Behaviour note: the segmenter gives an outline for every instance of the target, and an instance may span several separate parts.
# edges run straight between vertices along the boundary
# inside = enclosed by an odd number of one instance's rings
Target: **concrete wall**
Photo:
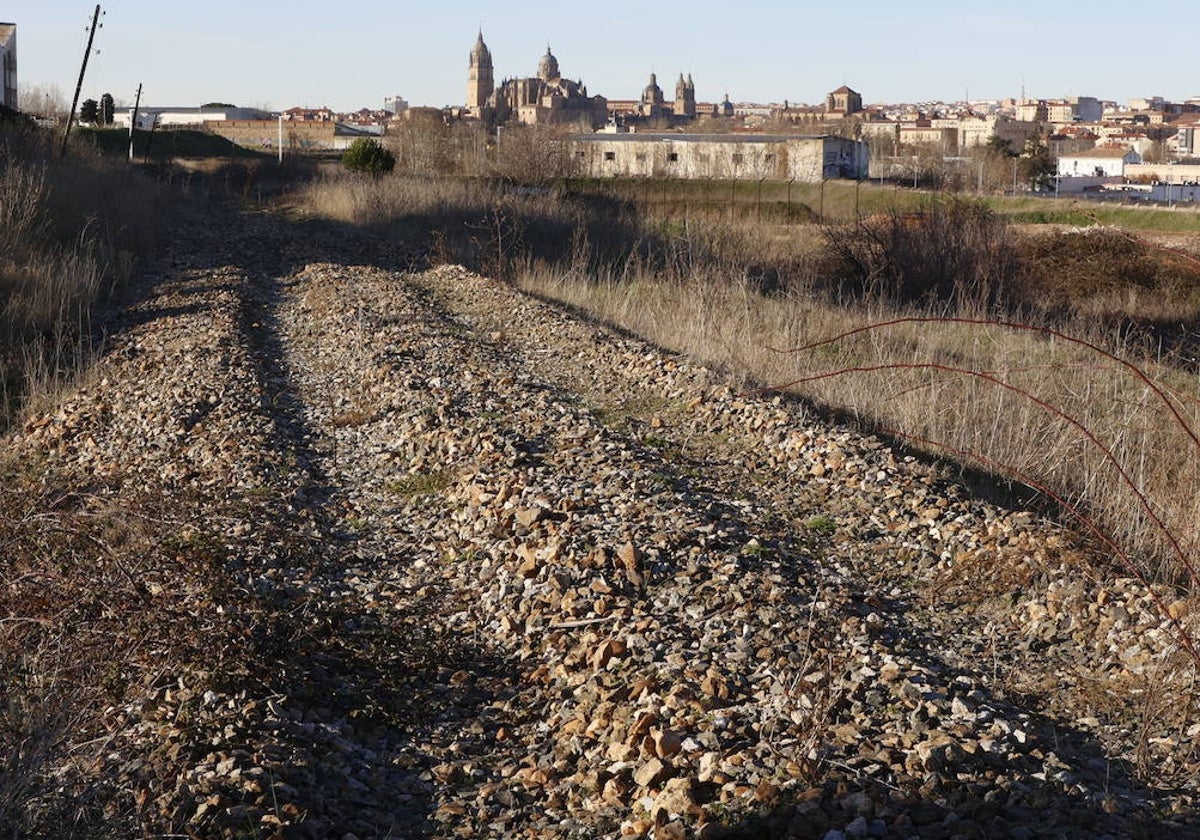
[[[1200,200],[1200,183],[1194,182],[1185,184],[1160,183],[1151,186],[1149,193],[1149,200],[1171,203],[1180,202],[1194,203]]]
[[[1200,165],[1186,164],[1141,164],[1129,164],[1125,170],[1125,175],[1129,180],[1147,182],[1156,181],[1173,184],[1200,183]]]
[[[1122,183],[1123,179],[1119,177],[1089,176],[1062,176],[1057,179],[1056,192],[1061,195],[1077,194],[1096,189],[1104,185],[1112,185]]]
[[[803,182],[818,182],[824,178],[866,178],[869,154],[866,144],[845,138],[727,135],[631,135],[581,135],[571,139],[571,149],[583,173],[593,177],[644,177],[698,179],[796,180]]]

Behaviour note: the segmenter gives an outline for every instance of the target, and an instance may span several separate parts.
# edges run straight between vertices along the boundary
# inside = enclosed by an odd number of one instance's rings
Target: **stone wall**
[[[238,145],[254,149],[277,149],[279,126],[278,120],[227,120],[210,122],[204,125],[206,129],[229,140]],[[283,144],[285,149],[300,150],[316,150],[337,148],[334,138],[335,124],[331,122],[298,122],[284,120],[283,125]]]

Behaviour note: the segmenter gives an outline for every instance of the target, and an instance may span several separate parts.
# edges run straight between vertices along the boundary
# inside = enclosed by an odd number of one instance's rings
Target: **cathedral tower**
[[[480,118],[494,90],[493,63],[491,55],[483,39],[481,30],[470,55],[468,82],[467,107],[469,115]]]
[[[695,87],[690,74],[685,78],[681,72],[676,86],[673,113],[675,117],[692,119],[696,117]]]

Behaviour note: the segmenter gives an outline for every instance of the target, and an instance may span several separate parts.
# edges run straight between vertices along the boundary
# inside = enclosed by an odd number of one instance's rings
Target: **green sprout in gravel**
[[[823,535],[831,535],[836,529],[836,523],[831,517],[822,514],[810,517],[805,523],[805,527],[812,532]]]
[[[404,476],[387,483],[384,488],[389,492],[405,498],[413,498],[438,494],[452,483],[453,478],[448,471],[437,471],[429,473],[418,473]]]

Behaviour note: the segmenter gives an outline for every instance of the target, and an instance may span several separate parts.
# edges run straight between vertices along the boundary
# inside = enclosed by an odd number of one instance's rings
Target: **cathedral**
[[[695,95],[695,87],[690,72],[686,77],[681,73],[676,84],[674,104],[670,105],[665,102],[664,93],[657,83],[657,75],[651,72],[648,84],[644,89],[637,116],[646,119],[673,118],[675,122],[693,121],[697,114]]]
[[[607,103],[603,96],[589,96],[582,82],[562,78],[556,58],[549,48],[539,61],[537,75],[533,77],[505,79],[499,85],[495,84],[492,57],[480,32],[469,58],[467,109],[469,116],[498,124],[514,121],[525,125],[562,124],[591,129],[602,127],[607,122]]]

